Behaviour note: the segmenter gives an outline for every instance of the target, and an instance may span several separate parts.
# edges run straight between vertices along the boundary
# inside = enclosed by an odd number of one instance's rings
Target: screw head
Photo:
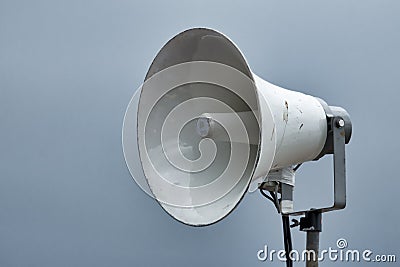
[[[344,127],[345,123],[346,122],[342,119],[339,119],[337,122],[337,127],[341,128]]]

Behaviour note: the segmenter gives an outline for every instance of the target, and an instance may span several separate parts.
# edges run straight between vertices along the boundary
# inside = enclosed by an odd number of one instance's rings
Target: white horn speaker
[[[277,170],[300,163],[317,159],[329,152],[327,113],[333,111],[338,112],[349,121],[347,112],[339,108],[330,108],[323,100],[298,92],[287,90],[263,80],[251,71],[242,53],[230,39],[215,30],[200,28],[196,28],[182,32],[167,42],[154,59],[137,96],[133,98],[125,114],[123,132],[123,145],[125,160],[135,180],[145,179],[148,193],[155,198],[165,211],[180,222],[195,226],[209,225],[222,219],[234,209],[248,190],[250,185],[257,189],[257,181],[263,181],[271,170]],[[350,140],[351,124],[346,124],[347,130],[346,141]]]

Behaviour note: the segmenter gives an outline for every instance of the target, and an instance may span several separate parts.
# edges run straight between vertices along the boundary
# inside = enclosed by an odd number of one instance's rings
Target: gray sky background
[[[242,50],[254,72],[265,79],[280,86],[323,98],[330,104],[345,107],[351,115],[354,127],[353,137],[347,149],[348,187],[348,205],[345,210],[324,215],[321,248],[335,247],[337,238],[345,238],[352,249],[370,249],[376,253],[400,255],[398,243],[400,239],[398,207],[399,170],[398,111],[400,64],[400,3],[396,1],[257,1],[250,3],[243,1],[139,1],[2,1],[0,5],[0,266],[219,266],[285,266],[280,261],[260,263],[255,253],[266,244],[272,249],[283,249],[281,222],[273,207],[257,193],[247,195],[237,209],[223,221],[206,228],[192,228],[176,222],[134,183],[125,165],[121,145],[121,130],[124,111],[135,90],[139,87],[154,56],[167,40],[184,29],[199,26],[215,28],[230,37]],[[297,173],[296,208],[329,204],[331,200],[331,158],[307,164]],[[294,248],[304,249],[305,234],[293,228]],[[364,265],[352,263],[338,263],[334,266]],[[397,264],[371,264],[367,266],[393,266]],[[332,262],[324,262],[321,266],[333,266]]]

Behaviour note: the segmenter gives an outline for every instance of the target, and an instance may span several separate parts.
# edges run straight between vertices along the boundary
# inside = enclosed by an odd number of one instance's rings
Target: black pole
[[[306,261],[306,267],[318,267],[319,240],[319,234],[322,230],[322,215],[320,211],[315,211],[311,210],[308,212],[306,212],[305,217],[300,218],[300,230],[307,232],[306,243],[307,256]]]
[[[319,243],[319,232],[315,231],[307,231],[306,244],[306,248],[309,253],[310,251],[310,253],[306,260],[306,267],[318,267],[318,263]]]

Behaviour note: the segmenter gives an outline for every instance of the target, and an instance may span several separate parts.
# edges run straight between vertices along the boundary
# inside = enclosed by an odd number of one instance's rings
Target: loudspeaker
[[[346,119],[346,142],[351,138],[351,122],[345,109],[330,107],[321,99],[298,92],[287,90],[263,80],[251,71],[243,55],[234,43],[224,35],[214,30],[202,28],[194,28],[180,33],[165,44],[153,60],[142,85],[128,107],[124,120],[123,135],[123,146],[126,163],[134,178],[154,198],[169,215],[183,223],[195,226],[209,225],[220,220],[229,214],[238,204],[250,187],[256,189],[270,171],[278,170],[300,163],[317,159],[329,152],[329,127],[327,120],[330,113],[340,114]]]

